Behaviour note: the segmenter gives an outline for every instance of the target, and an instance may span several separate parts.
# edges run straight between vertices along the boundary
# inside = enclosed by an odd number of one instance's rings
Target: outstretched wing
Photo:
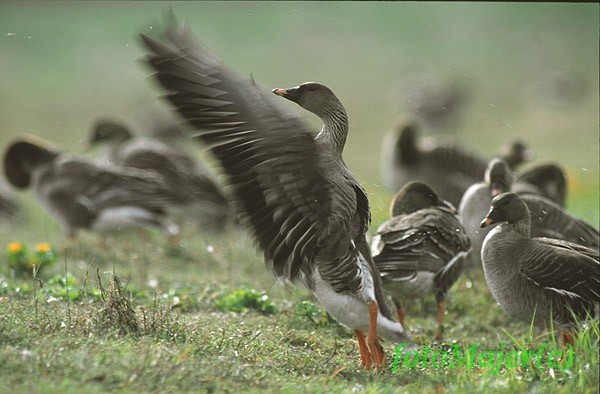
[[[318,238],[328,229],[328,218],[331,211],[331,184],[327,182],[319,168],[319,152],[307,125],[270,92],[247,79],[241,77],[226,67],[209,51],[190,37],[186,27],[177,27],[172,24],[167,30],[164,44],[142,34],[145,45],[152,53],[145,59],[156,72],[155,78],[167,91],[166,98],[197,131],[197,137],[206,144],[225,170],[232,193],[265,255],[265,261],[280,278],[295,279],[301,270],[307,269],[315,258]]]

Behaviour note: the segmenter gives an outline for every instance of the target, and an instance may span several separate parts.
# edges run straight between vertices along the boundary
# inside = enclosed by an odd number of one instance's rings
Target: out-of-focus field
[[[568,210],[599,227],[599,6],[595,4],[388,3],[156,2],[0,2],[0,149],[20,133],[38,134],[73,152],[83,152],[81,142],[96,119],[107,116],[123,120],[156,101],[160,92],[147,78],[149,72],[139,60],[143,53],[137,33],[156,34],[168,6],[189,25],[196,36],[234,69],[268,87],[290,87],[305,81],[319,81],[331,87],[347,108],[351,125],[344,159],[369,192],[375,226],[385,220],[391,193],[382,183],[379,172],[379,150],[384,133],[392,127],[397,116],[408,111],[410,98],[401,91],[408,82],[426,76],[459,84],[467,94],[465,104],[456,120],[424,131],[449,135],[489,158],[501,144],[518,137],[536,152],[536,160],[558,160],[569,172]],[[0,391],[52,392],[57,390],[145,392],[214,390],[247,391],[392,391],[401,386],[414,391],[442,390],[596,392],[598,383],[597,343],[580,354],[569,374],[532,368],[491,374],[484,368],[451,370],[413,369],[396,374],[370,375],[357,370],[358,351],[349,332],[331,324],[320,325],[292,312],[298,303],[311,297],[301,288],[290,289],[275,282],[242,229],[216,235],[187,227],[183,251],[171,252],[159,233],[141,242],[134,234],[108,237],[108,249],[99,247],[93,234],[85,234],[66,252],[67,268],[82,285],[87,271],[93,278],[98,267],[106,281],[113,266],[127,285],[151,298],[156,291],[158,304],[167,307],[173,303],[173,288],[192,292],[194,301],[172,312],[167,321],[138,338],[107,329],[93,317],[103,309],[98,301],[68,306],[64,301],[47,302],[45,296],[15,295],[14,287],[32,280],[11,277],[2,254],[0,266]],[[480,276],[458,282],[449,303],[447,343],[475,343],[492,348],[511,341],[504,329],[522,343],[529,327],[512,321],[494,304]],[[56,246],[61,261],[44,275],[64,274],[65,241],[57,223],[40,208],[28,191],[18,194],[25,211],[19,224],[0,233],[0,247],[16,240],[29,244],[46,241]],[[214,301],[229,291],[245,286],[266,292],[274,302],[289,313],[266,317],[251,311],[242,315],[217,311]],[[413,312],[411,329],[422,345],[431,344],[435,323],[432,299]],[[548,97],[544,85],[555,72],[568,76],[577,89],[559,101]],[[307,115],[317,131],[319,120]]]

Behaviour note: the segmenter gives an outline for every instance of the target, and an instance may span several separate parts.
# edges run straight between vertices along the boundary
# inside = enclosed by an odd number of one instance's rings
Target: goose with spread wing
[[[374,259],[381,274],[384,290],[392,297],[397,309],[398,319],[404,327],[405,310],[401,303],[405,299],[420,299],[434,292],[438,309],[438,329],[435,339],[440,341],[443,336],[443,325],[446,296],[451,287],[459,278],[465,266],[465,259],[470,249],[470,241],[456,214],[456,209],[449,203],[443,200],[426,184],[414,181],[404,186],[391,202],[390,207],[391,219],[381,225],[373,239],[372,246]]]
[[[192,38],[186,28],[170,25],[161,41],[142,35],[143,40],[150,53],[145,60],[156,71],[155,78],[167,92],[166,98],[196,131],[196,135],[210,150],[223,167],[231,195],[264,253],[265,261],[279,279],[303,282],[333,317],[356,332],[362,364],[366,368],[383,366],[385,360],[378,336],[400,343],[412,344],[385,304],[378,270],[372,259],[365,235],[370,222],[369,204],[366,193],[343,161],[342,154],[348,131],[348,118],[342,103],[329,88],[319,83],[309,82],[292,88],[268,90],[232,71],[203,46]],[[320,117],[323,123],[322,129],[315,137],[309,126],[283,103],[282,96]]]
[[[485,238],[482,250],[483,267],[486,280],[492,294],[501,307],[510,315],[528,324],[532,322],[543,328],[557,327],[568,332],[563,332],[563,341],[573,345],[573,340],[569,332],[579,321],[599,318],[600,288],[600,256],[598,248],[590,248],[562,240],[545,238],[531,238],[530,228],[532,218],[527,205],[516,193],[504,193],[494,197],[489,212],[481,223],[482,228],[498,223]]]
[[[67,236],[73,238],[79,229],[88,229],[98,231],[118,230],[132,227],[151,228],[159,228],[171,235],[178,234],[178,228],[165,214],[166,208],[179,199],[176,193],[170,193],[162,177],[136,169],[122,169],[103,166],[83,158],[61,152],[50,143],[38,137],[23,136],[9,144],[4,156],[4,170],[7,178],[17,189],[31,187],[36,198],[45,209],[58,220]]]

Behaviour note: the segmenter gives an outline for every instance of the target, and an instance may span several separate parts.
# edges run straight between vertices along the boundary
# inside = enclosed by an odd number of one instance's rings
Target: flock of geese
[[[398,192],[390,205],[390,219],[379,227],[370,244],[366,236],[371,220],[368,195],[343,161],[342,154],[348,131],[348,116],[342,103],[328,87],[312,82],[271,91],[235,73],[190,35],[187,28],[172,22],[159,40],[141,35],[148,54],[145,59],[168,102],[187,123],[194,137],[205,145],[220,164],[225,180],[225,193],[208,170],[176,144],[177,126],[153,136],[135,136],[126,126],[107,120],[98,122],[88,140],[88,145],[107,145],[98,161],[60,151],[51,143],[34,136],[22,136],[7,147],[3,158],[6,179],[17,188],[31,188],[42,206],[60,222],[67,236],[73,237],[79,229],[104,230],[131,227],[157,227],[174,236],[179,230],[173,210],[188,218],[193,211],[216,228],[237,219],[253,233],[268,266],[279,280],[302,282],[334,318],[357,334],[362,367],[383,368],[385,361],[381,338],[415,347],[406,332],[404,301],[435,294],[438,307],[436,339],[442,340],[446,297],[451,287],[465,271],[482,266],[489,289],[500,306],[514,318],[543,327],[559,327],[565,342],[573,344],[572,332],[580,321],[598,318],[600,294],[599,230],[565,211],[566,175],[559,165],[545,162],[515,173],[515,168],[532,154],[522,141],[505,146],[491,162],[448,142],[419,137],[417,121],[405,117],[386,138],[382,158],[386,182]],[[281,99],[286,99],[317,115],[324,125],[315,137],[309,125]],[[387,306],[384,293],[392,297],[395,313]]]

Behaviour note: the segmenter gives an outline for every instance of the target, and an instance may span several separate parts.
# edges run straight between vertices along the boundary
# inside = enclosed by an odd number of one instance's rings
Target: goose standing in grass
[[[600,256],[598,248],[590,248],[561,240],[544,238],[531,238],[530,231],[532,218],[526,203],[515,193],[504,193],[494,197],[490,210],[480,226],[485,227],[499,223],[486,237],[483,245],[482,254],[483,267],[486,281],[494,298],[505,311],[516,319],[545,328],[556,327],[568,331],[579,321],[598,318],[600,298]],[[563,334],[563,341],[573,345],[573,340],[568,332]]]
[[[472,245],[472,250],[469,256],[469,261],[468,268],[481,267],[481,250],[485,237],[490,229],[488,228],[481,228],[481,219],[489,209],[493,197],[504,192],[509,191],[513,181],[513,174],[504,160],[496,158],[490,161],[486,169],[483,180],[470,186],[465,192],[461,200],[458,210],[459,218],[465,229]]]
[[[438,137],[419,138],[419,124],[413,117],[402,117],[398,121],[394,129],[387,133],[383,140],[381,168],[382,177],[388,186],[393,190],[398,190],[407,183],[414,180],[418,180],[430,185],[434,185],[440,196],[457,207],[465,191],[473,184],[480,181],[484,174],[487,162],[477,154],[468,151],[459,145],[449,140]],[[516,166],[530,158],[532,154],[521,142],[517,141],[502,148],[502,156],[508,160]]]
[[[166,142],[160,139],[143,136],[135,136],[125,125],[109,120],[102,120],[97,122],[88,139],[88,146],[108,144],[103,160],[111,164],[123,167],[131,167],[154,172],[162,176],[170,189],[178,194],[180,198],[180,203],[171,207],[184,212],[188,217],[197,213],[203,227],[219,228],[226,224],[230,215],[230,211],[228,202],[213,176],[193,157],[171,143]],[[170,127],[173,133],[177,133],[178,129]]]
[[[531,233],[533,237],[544,237],[560,239],[589,247],[600,247],[600,235],[597,230],[587,223],[571,215],[559,205],[543,196],[532,193],[537,187],[533,182],[530,187],[526,185],[525,179],[522,179],[516,191],[527,205],[532,217],[531,226]],[[481,249],[489,228],[480,228],[481,219],[489,209],[493,198],[499,194],[513,190],[514,175],[504,160],[496,158],[490,161],[483,181],[473,185],[466,191],[459,207],[459,215],[472,243],[472,251],[470,255],[471,266],[481,266]],[[529,170],[534,174],[533,167]]]
[[[4,181],[0,180],[0,229],[2,229],[8,224],[13,222],[17,216],[19,209],[17,201],[15,194]]]
[[[384,289],[392,298],[396,306],[399,321],[404,326],[404,310],[401,300],[422,298],[434,292],[436,298],[438,311],[438,328],[435,340],[441,340],[443,336],[443,324],[446,297],[449,290],[458,279],[465,266],[465,259],[470,249],[470,241],[456,214],[455,208],[447,202],[440,199],[430,187],[420,182],[410,182],[402,188],[392,201],[390,207],[391,219],[381,225],[373,239],[372,246],[374,259],[381,274]]]
[[[60,152],[48,142],[37,137],[27,136],[18,139],[9,145],[4,156],[4,169],[6,177],[15,187],[22,188],[31,187],[35,196],[44,208],[59,221],[68,237],[73,238],[78,229],[89,229],[97,231],[119,230],[131,227],[158,228],[172,235],[178,234],[178,227],[165,216],[166,207],[180,200],[176,193],[169,192],[162,177],[137,169],[122,169],[99,165],[88,160]]]
[[[166,37],[163,43],[142,34],[145,45],[151,51],[146,60],[156,71],[155,77],[167,92],[166,98],[195,129],[199,139],[206,144],[223,167],[231,193],[264,254],[265,261],[277,277],[284,280],[301,280],[334,318],[354,330],[358,338],[361,364],[367,368],[383,366],[385,361],[378,335],[398,343],[411,343],[400,324],[394,320],[385,303],[378,270],[373,261],[365,235],[370,222],[370,210],[366,193],[344,163],[342,156],[348,130],[348,118],[343,105],[329,88],[319,83],[305,83],[292,88],[269,91],[233,72],[197,41],[193,40],[185,26],[179,27],[172,24],[166,31]],[[320,117],[323,123],[321,131],[315,137],[305,122],[285,105],[281,97],[285,98]]]

